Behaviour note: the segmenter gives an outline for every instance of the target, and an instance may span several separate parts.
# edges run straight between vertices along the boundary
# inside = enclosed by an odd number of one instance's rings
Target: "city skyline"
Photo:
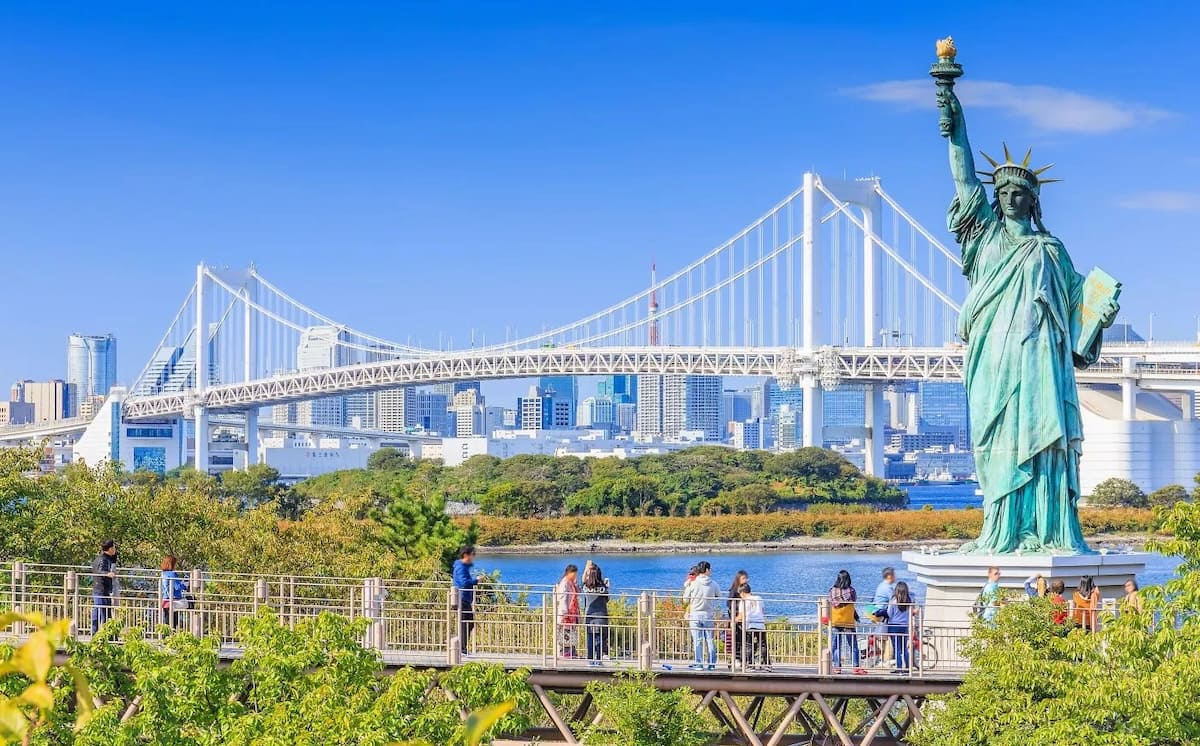
[[[942,151],[929,90],[915,87],[932,57],[932,39],[951,30],[960,42],[964,99],[975,84],[1008,93],[1006,105],[972,109],[971,129],[979,142],[1033,145],[1071,184],[1046,193],[1046,219],[1086,264],[1098,263],[1126,282],[1123,318],[1160,338],[1191,339],[1198,319],[1186,273],[1158,272],[1163,263],[1187,261],[1196,195],[1187,190],[1200,147],[1190,122],[1196,105],[1172,96],[1181,75],[1137,54],[1143,37],[1177,61],[1194,59],[1183,22],[1167,28],[1141,17],[1115,23],[1062,9],[1047,9],[1037,33],[1054,38],[1064,61],[1051,73],[1031,60],[998,66],[1007,44],[981,9],[889,17],[887,25],[833,12],[818,24],[770,4],[739,14],[700,6],[651,11],[615,6],[600,16],[570,10],[481,12],[467,29],[445,10],[408,6],[334,18],[304,7],[286,18],[243,10],[175,19],[148,7],[103,16],[86,26],[60,9],[14,10],[5,33],[18,115],[2,125],[7,140],[23,144],[9,163],[12,228],[2,240],[9,252],[63,252],[65,271],[47,291],[16,266],[11,303],[39,307],[33,323],[5,325],[0,343],[23,354],[0,359],[0,375],[10,380],[63,378],[60,339],[87,323],[122,339],[124,384],[147,362],[196,260],[262,264],[300,297],[362,329],[427,345],[492,341],[572,318],[645,287],[647,266],[676,267],[718,242],[795,186],[806,167],[851,176],[876,173],[937,236],[949,189],[948,174],[915,172],[907,164]],[[588,258],[588,282],[579,282],[558,248],[568,234],[574,254]],[[412,60],[429,58],[445,75],[390,76],[366,71],[410,70]],[[756,56],[711,55],[715,39],[727,50],[754,38]],[[520,301],[496,289],[519,282],[539,290]],[[489,385],[488,395],[514,397],[528,382]],[[394,313],[393,285],[404,276],[406,313]],[[1032,113],[1046,97],[1056,97],[1055,117]],[[1162,262],[1146,262],[1131,246],[1153,246]],[[478,314],[479,305],[504,298],[502,313]],[[811,73],[782,84],[767,70]],[[449,279],[446,262],[471,266]],[[122,189],[98,188],[118,173]],[[480,220],[452,221],[460,209]]]

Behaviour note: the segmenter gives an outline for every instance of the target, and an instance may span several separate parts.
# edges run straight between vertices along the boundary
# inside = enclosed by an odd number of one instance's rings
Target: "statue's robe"
[[[1087,552],[1077,513],[1082,432],[1074,367],[1092,364],[1100,353],[1100,339],[1094,341],[1083,358],[1075,356],[1072,311],[1080,304],[1084,278],[1076,272],[1062,243],[1047,232],[1021,237],[1010,236],[988,201],[982,185],[977,184],[964,202],[955,197],[948,211],[948,224],[961,247],[964,270],[971,287],[960,316],[959,334],[967,343],[964,372],[977,474],[984,496],[984,525],[979,539],[963,548],[969,552],[1058,551]]]

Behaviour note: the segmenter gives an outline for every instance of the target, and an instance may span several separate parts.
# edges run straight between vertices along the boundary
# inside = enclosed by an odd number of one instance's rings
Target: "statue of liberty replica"
[[[1080,494],[1079,461],[1083,437],[1075,370],[1095,363],[1101,352],[1101,330],[1113,324],[1121,285],[1098,268],[1086,278],[1077,272],[1063,243],[1048,231],[1043,221],[1041,186],[1055,180],[1040,178],[1049,167],[1030,168],[1030,152],[1015,163],[1005,144],[1002,163],[982,153],[992,170],[977,172],[954,82],[962,73],[951,38],[937,42],[938,61],[930,71],[936,82],[941,134],[949,140],[949,157],[956,193],[948,211],[948,226],[961,248],[963,270],[971,285],[960,316],[959,335],[966,344],[964,373],[977,475],[984,495],[984,521],[981,536],[961,549],[970,554],[1038,553],[1073,554],[1090,552],[1083,537],[1077,511]],[[984,184],[994,186],[990,201]]]

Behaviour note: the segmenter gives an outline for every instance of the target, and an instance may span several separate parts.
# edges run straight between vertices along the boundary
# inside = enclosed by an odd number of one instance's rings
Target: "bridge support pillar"
[[[197,404],[194,409],[194,468],[204,474],[209,474],[209,417],[206,407]]]
[[[884,407],[883,386],[878,384],[867,385],[864,394],[866,435],[864,441],[864,470],[868,475],[883,478],[885,469],[884,460],[884,440],[885,425],[883,417]]]
[[[247,459],[246,463],[247,467],[254,465],[258,463],[259,448],[259,434],[258,421],[259,411],[256,407],[245,411],[245,436],[247,448]]]
[[[1136,420],[1138,386],[1134,377],[1135,369],[1135,359],[1130,357],[1124,357],[1122,361],[1122,371],[1125,376],[1121,382],[1122,404],[1122,418],[1127,421]]]
[[[1181,418],[1185,420],[1190,420],[1195,418],[1196,410],[1195,411],[1196,392],[1190,391],[1185,391],[1180,393],[1181,399]]]
[[[823,390],[816,381],[803,385],[803,406],[802,445],[806,447],[813,446],[822,448],[824,441],[823,398]]]

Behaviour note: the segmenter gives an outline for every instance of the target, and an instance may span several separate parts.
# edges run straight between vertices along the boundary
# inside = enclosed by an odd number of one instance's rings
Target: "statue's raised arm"
[[[962,76],[962,66],[955,62],[956,49],[952,38],[948,37],[937,42],[938,63],[932,66],[930,73],[935,79],[937,87],[936,99],[940,114],[939,126],[943,137],[948,139],[951,170],[960,202],[964,202],[980,181],[976,175],[974,161],[967,134],[962,107],[953,89],[955,78]]]

